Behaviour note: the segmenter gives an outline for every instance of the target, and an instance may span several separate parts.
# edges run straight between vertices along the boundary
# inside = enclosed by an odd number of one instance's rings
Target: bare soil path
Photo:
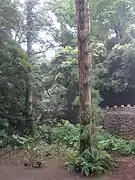
[[[38,169],[29,169],[24,168],[22,163],[18,159],[19,156],[23,157],[23,154],[21,153],[18,155],[12,155],[12,157],[10,159],[8,155],[7,157],[9,158],[3,159],[1,155],[0,172],[0,180],[135,180],[135,157],[129,157],[123,158],[125,157],[119,158],[119,164],[117,168],[115,168],[102,177],[94,177],[96,178],[91,177],[87,178],[88,177],[81,177],[77,174],[72,173],[68,173],[66,169],[63,168],[63,166],[58,160],[54,159],[50,159],[46,161],[47,165],[47,167],[45,167]]]

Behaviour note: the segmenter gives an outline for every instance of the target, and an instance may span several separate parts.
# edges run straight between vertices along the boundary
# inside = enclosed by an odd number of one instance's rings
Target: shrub
[[[54,142],[55,142],[59,145],[55,147],[57,148],[56,149],[59,153],[64,159],[65,163],[71,171],[72,170],[78,171],[88,176],[90,174],[101,174],[103,173],[113,165],[113,161],[110,155],[105,151],[99,147],[93,147],[92,152],[90,152],[88,148],[83,154],[79,154],[80,126],[78,125],[72,125],[67,121],[62,124],[60,124],[56,127],[52,129],[52,135]]]
[[[70,169],[74,170],[78,172],[82,172],[80,173],[83,174],[87,176],[92,175],[98,174],[99,175],[103,173],[107,170],[112,167],[113,163],[113,161],[111,157],[107,152],[100,149],[95,148],[94,147],[92,152],[89,151],[89,149],[85,150],[83,154],[80,155],[78,151],[73,151],[66,150],[68,151],[67,161],[66,163]]]
[[[120,155],[126,156],[130,155],[135,154],[135,141],[127,141],[118,136],[113,135],[102,129],[102,127],[97,127],[95,130],[95,137],[94,144],[98,146],[98,148],[104,151],[104,150],[110,153],[114,153]],[[80,127],[79,125],[75,125],[77,126],[71,124],[67,121],[66,121],[62,123],[64,124],[58,124],[56,127],[52,128],[52,137],[54,141],[58,143],[63,143],[61,144],[66,145],[69,147],[74,147],[74,145],[79,144],[80,136]]]
[[[35,149],[36,145],[37,147],[41,141],[44,141],[44,143],[48,142],[49,136],[48,138],[49,134],[48,136],[49,132],[48,133],[49,129],[47,126],[34,126],[33,130],[34,130],[32,135],[28,136],[22,137],[18,135],[14,135],[13,133],[12,138],[12,146],[24,147],[28,149]]]
[[[55,126],[52,131],[52,137],[53,141],[61,142],[62,143],[66,144],[66,145],[71,147],[74,146],[75,143],[79,141],[80,137],[80,126],[78,125],[74,126],[76,125],[71,124],[67,121],[63,121],[63,124],[61,124],[59,123],[56,128]]]
[[[119,155],[128,156],[134,154],[135,154],[135,141],[127,141],[118,136],[112,135],[104,130],[99,128],[98,129],[96,133],[97,140],[98,142],[98,146],[103,150],[105,150],[111,153],[115,153]]]
[[[66,121],[64,124],[60,124],[56,127],[52,129],[52,135],[53,139],[57,144],[58,142],[58,149],[59,153],[63,156],[66,163],[70,169],[72,169],[77,170],[86,175],[93,174],[99,174],[104,173],[108,168],[112,167],[113,161],[111,157],[108,153],[112,154],[113,153],[120,155],[126,156],[130,155],[135,154],[135,141],[127,141],[117,136],[115,136],[107,132],[100,127],[96,128],[95,131],[95,138],[93,146],[94,146],[92,153],[87,149],[84,153],[80,155],[78,149],[79,149],[80,131],[80,127],[79,125],[75,126]]]
[[[113,161],[111,157],[108,153],[116,153],[120,155],[128,155],[135,154],[135,141],[129,141],[131,142],[126,141],[119,137],[112,135],[105,131],[100,127],[96,128],[94,133],[96,138],[93,141],[97,143],[93,143],[92,152],[88,149],[85,150],[84,153],[80,154],[79,152],[80,134],[80,125],[73,125],[71,124],[67,121],[62,121],[64,122],[58,124],[54,127],[55,126],[52,127],[44,125],[39,127],[35,127],[34,129],[34,133],[32,136],[26,137],[21,137],[17,135],[13,135],[13,139],[12,143],[14,146],[26,148],[26,149],[34,151],[39,155],[44,157],[49,154],[58,155],[63,158],[67,165],[70,170],[72,169],[88,176],[90,174],[92,175],[97,174],[101,174],[103,173],[107,170],[113,165]],[[47,142],[49,138],[51,138],[53,143],[54,144],[48,145]]]

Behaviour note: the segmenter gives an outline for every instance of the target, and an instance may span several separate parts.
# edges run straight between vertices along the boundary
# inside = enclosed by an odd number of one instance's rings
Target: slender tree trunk
[[[27,32],[26,36],[27,42],[27,51],[30,65],[31,63],[32,65],[32,50],[33,36],[33,32],[32,34],[33,28],[33,7],[34,5],[32,0],[26,0],[26,4],[27,20]],[[33,108],[33,88],[31,82],[30,72],[28,76],[27,82],[26,97],[26,112],[28,117],[31,116],[32,116]]]
[[[27,40],[27,52],[29,56],[29,60],[31,61],[32,49],[33,35],[32,37],[33,32],[32,34],[33,28],[33,4],[32,0],[26,0],[26,5],[27,19],[27,32],[26,36]]]
[[[92,68],[92,60],[90,52],[89,44],[90,26],[90,19],[87,0],[76,0],[76,21],[77,27],[78,47],[78,61],[79,77],[79,81],[80,101],[80,118],[81,128],[80,147],[80,152],[82,153],[86,148],[90,148],[91,151],[91,138],[92,121],[90,115],[87,115],[90,113],[91,101],[91,93],[90,84],[89,84]],[[84,132],[86,125],[87,125],[90,124],[90,133],[87,138],[82,138],[82,134],[85,133],[86,135],[86,132]]]

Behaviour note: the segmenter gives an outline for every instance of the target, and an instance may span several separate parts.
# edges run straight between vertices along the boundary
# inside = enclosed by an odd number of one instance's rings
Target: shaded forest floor
[[[46,162],[46,167],[43,167],[39,169],[33,169],[27,168],[27,169],[23,167],[23,158],[28,154],[24,151],[17,151],[13,153],[10,151],[1,150],[0,153],[1,162],[0,165],[0,180],[4,179],[7,180],[89,180],[87,179],[94,180],[135,180],[135,157],[122,157],[118,158],[118,167],[109,172],[105,175],[101,177],[94,177],[96,178],[91,177],[87,178],[88,177],[81,177],[77,174],[73,173],[68,173],[67,171],[59,160],[53,159],[47,159]]]

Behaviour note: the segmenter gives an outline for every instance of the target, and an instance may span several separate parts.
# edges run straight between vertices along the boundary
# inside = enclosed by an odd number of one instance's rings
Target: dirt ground
[[[3,159],[1,155],[0,172],[0,180],[48,180],[96,180],[135,180],[135,157],[125,157],[127,158],[122,157],[118,159],[118,167],[112,170],[102,177],[94,177],[96,178],[91,177],[87,178],[88,177],[81,177],[77,174],[72,173],[68,173],[67,169],[64,169],[63,165],[58,160],[54,159],[50,159],[46,160],[46,167],[44,167],[40,169],[36,169],[24,168],[22,162],[18,160],[19,155],[12,155],[10,159],[8,155],[7,155],[6,159]],[[21,155],[22,159],[23,155]]]

